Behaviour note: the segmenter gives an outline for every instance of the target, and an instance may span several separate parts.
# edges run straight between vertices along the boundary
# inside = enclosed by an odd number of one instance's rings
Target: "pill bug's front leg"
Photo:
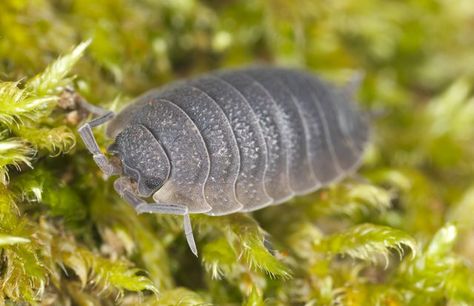
[[[144,201],[135,194],[131,186],[130,180],[124,177],[121,177],[114,182],[114,187],[118,194],[134,207],[137,213],[141,214],[144,213],[157,213],[179,215],[183,215],[184,230],[186,239],[191,250],[195,256],[198,256],[197,249],[194,238],[190,219],[188,209],[186,206],[177,204],[155,203],[148,203]]]
[[[108,121],[114,117],[114,113],[110,111],[92,105],[82,100],[80,105],[92,113],[99,116],[99,117],[91,121],[86,123],[79,128],[78,131],[88,150],[93,154],[93,158],[96,163],[99,167],[105,174],[107,176],[114,174],[118,174],[119,170],[111,164],[102,152],[101,152],[96,140],[92,132],[92,128],[103,124]]]

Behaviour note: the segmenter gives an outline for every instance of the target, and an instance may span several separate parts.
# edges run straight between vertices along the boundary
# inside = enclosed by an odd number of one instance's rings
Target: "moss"
[[[61,304],[189,305],[210,304],[277,305],[303,304],[332,305],[474,305],[473,217],[474,95],[472,85],[474,70],[472,25],[474,10],[470,0],[440,1],[288,1],[150,1],[0,0],[0,276],[0,303]],[[134,96],[175,79],[190,76],[213,69],[262,62],[308,68],[342,85],[361,71],[366,75],[357,99],[373,117],[373,138],[358,174],[308,196],[250,214],[238,214],[222,217],[194,216],[193,223],[201,256],[196,260],[186,248],[179,217],[167,216],[139,216],[115,194],[109,181],[105,181],[77,136],[77,126],[89,116],[75,106],[79,96],[107,108],[119,110]],[[102,149],[109,143],[101,129],[95,132]]]

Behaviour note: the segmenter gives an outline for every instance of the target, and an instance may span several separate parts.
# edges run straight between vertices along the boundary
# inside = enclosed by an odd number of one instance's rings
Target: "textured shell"
[[[157,202],[185,204],[191,213],[206,213],[212,215],[223,215],[238,211],[252,211],[269,205],[283,202],[294,196],[309,193],[338,180],[356,169],[359,163],[368,137],[368,125],[363,115],[357,111],[349,93],[326,82],[307,72],[288,69],[266,67],[216,72],[146,93],[116,116],[107,129],[108,136],[116,138],[113,152],[119,155],[128,169],[125,174],[131,176],[138,181],[141,175],[148,175],[143,181],[159,183],[149,186],[148,191],[161,187],[152,195]]]

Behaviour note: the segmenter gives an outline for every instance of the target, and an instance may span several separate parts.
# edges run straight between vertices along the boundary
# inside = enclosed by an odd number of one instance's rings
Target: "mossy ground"
[[[316,1],[257,0],[229,1],[77,0],[4,0],[0,1],[0,117],[0,303],[16,305],[22,302],[45,305],[200,305],[474,305],[474,115],[474,3],[470,0],[410,0],[404,1],[356,0]],[[141,92],[176,79],[215,69],[263,62],[296,67],[306,67],[342,85],[358,72],[366,74],[357,99],[365,110],[373,115],[373,138],[358,175],[311,195],[249,215],[237,214],[224,217],[192,217],[200,255],[197,260],[188,249],[182,234],[180,219],[172,216],[139,216],[113,192],[111,181],[105,181],[76,134],[77,126],[87,115],[76,109],[69,88],[96,104],[116,111]],[[100,129],[95,133],[103,149],[108,142]]]

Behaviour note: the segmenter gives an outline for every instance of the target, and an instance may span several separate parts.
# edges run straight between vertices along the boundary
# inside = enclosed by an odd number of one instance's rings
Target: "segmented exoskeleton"
[[[309,73],[297,70],[267,67],[262,67],[217,72],[173,84],[144,94],[114,117],[111,112],[103,112],[99,118],[87,123],[78,130],[100,168],[108,175],[117,174],[121,175],[114,185],[118,193],[134,206],[138,212],[157,212],[185,215],[185,230],[191,249],[196,253],[189,217],[189,213],[203,213],[214,216],[256,210],[269,205],[281,203],[295,196],[309,193],[338,180],[354,170],[360,162],[363,151],[368,139],[368,125],[363,115],[358,112],[351,100],[352,89],[338,88]],[[120,162],[112,163],[101,153],[91,132],[91,128],[110,120],[106,134],[116,141],[107,149]],[[154,203],[148,203],[143,199],[151,196]]]

